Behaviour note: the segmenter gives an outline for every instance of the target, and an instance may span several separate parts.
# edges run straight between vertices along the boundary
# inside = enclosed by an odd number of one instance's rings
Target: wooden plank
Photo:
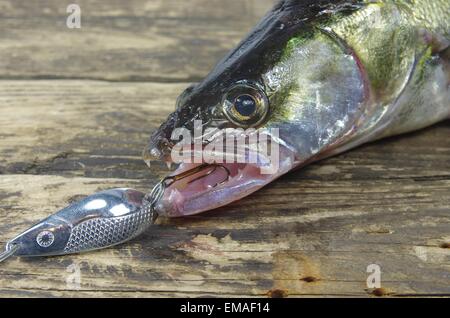
[[[378,294],[401,296],[428,295],[450,295],[450,217],[450,159],[449,121],[423,131],[371,144],[292,173],[242,201],[221,209],[193,217],[173,220],[161,219],[149,232],[129,243],[116,248],[80,255],[39,259],[12,259],[0,265],[0,296],[126,296],[239,296],[369,296],[374,294],[366,286],[368,264],[381,265],[383,289]],[[187,84],[115,83],[80,81],[1,81],[0,100],[0,199],[0,242],[5,242],[20,231],[70,202],[95,191],[112,187],[129,186],[144,190],[149,189],[164,172],[164,166],[155,166],[153,172],[147,169],[139,156],[150,132],[171,111],[176,96]],[[78,264],[81,272],[80,291],[68,283],[70,264]]]
[[[106,177],[117,177],[145,179],[149,177],[149,171],[141,159],[141,153],[151,133],[165,118],[174,107],[175,98],[188,84],[109,83],[88,81],[2,81],[0,94],[1,114],[0,118],[1,132],[0,151],[2,155],[0,161],[0,172],[4,174],[19,173],[49,174]]]
[[[174,0],[156,1],[138,0],[126,1],[76,0],[69,2],[79,4],[82,12],[82,29],[70,29],[66,27],[67,3],[55,0],[20,1],[10,0],[1,0],[0,5],[0,78],[6,79],[29,78],[69,78],[100,79],[118,81],[196,81],[206,75],[214,64],[233,47],[238,43],[241,39],[277,0],[228,0],[225,6],[221,0]]]

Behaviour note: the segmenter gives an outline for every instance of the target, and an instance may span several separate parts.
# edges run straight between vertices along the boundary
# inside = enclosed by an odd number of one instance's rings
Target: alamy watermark
[[[381,268],[379,265],[375,264],[370,264],[367,268],[366,272],[370,274],[367,279],[366,284],[367,284],[367,288],[372,289],[376,289],[381,288]]]
[[[77,263],[73,263],[68,266],[67,265],[66,271],[68,274],[66,277],[66,285],[67,289],[72,290],[80,290],[81,288],[81,269],[79,264]]]
[[[72,29],[80,29],[81,27],[81,9],[79,5],[75,4],[70,4],[69,6],[68,4],[66,11],[69,15],[66,20],[66,24],[67,28]]]
[[[174,143],[171,153],[171,158],[174,163],[189,163],[202,164],[200,163],[217,164],[232,163],[253,164],[259,168],[261,174],[274,174],[278,172],[280,163],[279,132],[277,128],[257,130],[253,128],[245,129],[247,130],[236,128],[222,129],[208,128],[204,131],[202,121],[198,120],[194,122],[193,136],[189,129],[183,128],[177,128],[173,130],[171,138]]]

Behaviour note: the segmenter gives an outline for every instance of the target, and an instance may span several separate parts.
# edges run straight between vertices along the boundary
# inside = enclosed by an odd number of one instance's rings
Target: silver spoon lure
[[[132,189],[122,188],[103,191],[90,196],[61,210],[38,223],[8,242],[4,252],[0,254],[0,262],[14,255],[27,257],[38,256],[50,256],[63,255],[84,252],[110,247],[131,240],[149,228],[155,221],[158,215],[155,210],[155,206],[162,196],[164,191],[162,182],[155,186],[152,192],[148,195]]]
[[[113,189],[94,194],[61,210],[38,223],[8,242],[4,251],[0,256],[0,262],[11,256],[49,256],[62,255],[95,250],[110,247],[127,241],[142,233],[155,221],[157,216],[152,203],[148,202],[144,193],[131,189]]]
[[[124,188],[108,190],[94,194],[61,210],[38,223],[8,242],[4,252],[0,254],[0,262],[14,255],[26,257],[39,256],[52,256],[72,254],[107,248],[126,242],[136,237],[148,229],[157,219],[156,207],[163,196],[166,188],[179,180],[195,176],[206,171],[205,175],[195,178],[194,180],[204,177],[211,173],[210,169],[217,169],[221,165],[202,165],[177,175],[169,176],[161,180],[147,196],[140,191]]]

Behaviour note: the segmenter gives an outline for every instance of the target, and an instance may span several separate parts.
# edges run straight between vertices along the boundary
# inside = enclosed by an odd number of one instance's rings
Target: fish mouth
[[[276,165],[271,162],[269,167],[268,158],[258,153],[258,159],[256,163],[241,163],[237,162],[213,163],[182,163],[178,167],[169,177],[178,176],[188,173],[188,176],[174,182],[167,187],[161,200],[156,208],[158,213],[170,217],[179,217],[193,215],[221,207],[243,198],[260,189],[266,185],[292,169],[295,164],[293,158],[293,154],[288,148],[279,147],[279,161]],[[190,171],[195,171],[195,173],[189,174]]]

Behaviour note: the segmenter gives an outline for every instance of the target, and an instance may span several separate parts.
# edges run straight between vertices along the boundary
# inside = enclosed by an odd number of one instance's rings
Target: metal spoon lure
[[[36,256],[48,256],[63,255],[102,249],[123,243],[137,236],[146,230],[154,223],[157,217],[154,207],[162,195],[160,183],[154,189],[151,194],[147,196],[143,193],[132,189],[113,189],[94,194],[57,212],[29,229],[8,242],[4,252],[0,254],[0,262],[14,255],[27,257]]]
[[[8,242],[4,252],[0,254],[0,262],[14,255],[27,257],[36,256],[51,256],[73,254],[111,247],[129,241],[144,232],[155,222],[157,217],[156,206],[163,196],[166,188],[183,179],[194,176],[205,171],[205,175],[198,177],[193,180],[208,176],[211,172],[210,168],[214,170],[223,166],[215,165],[201,165],[192,169],[176,175],[169,176],[160,181],[148,195],[132,189],[121,188],[104,191],[90,196],[61,210],[35,225]]]

